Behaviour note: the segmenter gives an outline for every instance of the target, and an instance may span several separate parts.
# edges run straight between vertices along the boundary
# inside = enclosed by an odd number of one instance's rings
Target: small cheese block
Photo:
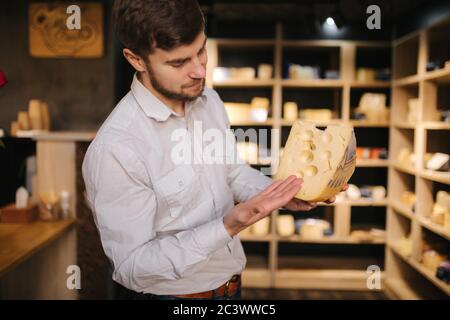
[[[348,199],[353,200],[359,200],[361,197],[361,192],[358,186],[357,186],[353,184],[349,184],[349,186],[347,190],[346,191],[346,195]]]
[[[277,218],[277,231],[280,236],[290,236],[294,234],[295,232],[295,224],[294,217],[291,215],[279,215]]]
[[[286,102],[283,107],[283,109],[284,119],[290,121],[294,121],[298,119],[298,106],[296,102]]]
[[[269,234],[270,226],[270,218],[268,217],[264,217],[266,218],[261,219],[251,226],[251,233],[257,236],[265,236]]]
[[[422,262],[425,267],[432,271],[436,271],[440,264],[445,261],[445,256],[441,254],[434,250],[428,250],[423,253],[423,258]]]
[[[369,68],[358,68],[356,74],[356,80],[359,82],[370,82],[375,80],[375,69]]]
[[[268,64],[262,64],[258,65],[258,78],[261,79],[271,79],[272,77],[272,73],[273,69],[272,65]]]
[[[51,123],[49,111],[48,104],[44,102],[42,102],[41,105],[41,109],[43,125],[43,130],[45,130],[49,131],[51,127]]]
[[[11,136],[16,137],[17,135],[17,133],[20,129],[19,123],[17,121],[13,121],[12,123],[11,121],[10,134]]]
[[[404,237],[397,241],[397,247],[401,254],[408,257],[409,256],[412,254],[412,241],[410,237]]]
[[[224,104],[229,120],[231,124],[237,123],[241,121],[249,121],[251,118],[251,105],[247,103],[232,103],[226,102]]]
[[[315,240],[322,239],[324,236],[324,232],[329,229],[330,229],[330,225],[327,221],[318,219],[306,219],[306,220],[302,222],[299,231],[300,236],[304,239],[308,239]]]
[[[450,211],[448,212],[446,212],[444,219],[444,227],[449,233],[450,231]]]
[[[253,108],[264,109],[268,109],[270,105],[270,101],[268,98],[262,97],[253,97],[251,101],[251,107]]]
[[[20,130],[30,130],[30,123],[28,114],[29,113],[21,111],[23,112],[19,112],[18,115],[17,121],[19,125]]]
[[[255,69],[251,67],[242,67],[240,68],[229,68],[229,70],[231,78],[239,80],[253,80],[255,77]]]
[[[448,171],[450,167],[450,157],[448,154],[440,153],[435,153],[426,163],[426,168],[431,170],[442,171]]]
[[[285,149],[281,158],[279,167],[275,175],[275,179],[285,179],[291,175],[295,175],[303,179],[303,184],[300,190],[295,197],[306,201],[324,201],[332,197],[341,191],[342,187],[348,182],[355,169],[356,158],[355,154],[356,148],[356,140],[353,129],[349,126],[334,124],[329,125],[325,130],[317,129],[314,123],[302,121],[295,121],[288,138]]]
[[[43,128],[42,110],[41,105],[41,101],[40,101],[36,99],[33,99],[29,101],[29,108],[28,113],[30,121],[31,129],[34,130],[42,130]]]
[[[332,118],[332,111],[329,109],[304,109],[300,111],[300,118],[306,120],[318,122],[326,122],[331,120]]]
[[[415,193],[408,191],[404,191],[401,196],[401,202],[409,208],[413,209],[416,201],[416,197]]]
[[[374,186],[372,189],[372,198],[375,200],[381,200],[385,199],[386,195],[386,188],[383,186]]]
[[[253,235],[251,231],[252,226],[250,226],[246,228],[239,232],[239,236],[244,237],[251,237]]]

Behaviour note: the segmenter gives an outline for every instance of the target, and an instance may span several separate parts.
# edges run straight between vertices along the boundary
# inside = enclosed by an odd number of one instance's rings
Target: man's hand
[[[287,203],[284,207],[289,210],[292,211],[309,211],[317,206],[317,202],[309,202],[294,198],[292,200]],[[336,197],[334,195],[333,197],[325,201],[325,203],[330,204],[334,203],[336,201]],[[348,184],[346,184],[341,190],[341,192],[346,191],[348,188]]]
[[[229,234],[233,236],[254,223],[269,215],[274,210],[284,206],[293,199],[294,195],[299,191],[303,181],[303,180],[293,175],[284,180],[277,180],[263,191],[245,202],[236,205],[223,219],[225,227]]]

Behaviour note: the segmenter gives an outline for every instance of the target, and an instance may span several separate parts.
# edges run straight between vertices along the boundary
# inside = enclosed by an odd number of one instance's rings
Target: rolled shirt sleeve
[[[213,252],[223,247],[232,240],[223,223],[223,218],[215,219],[191,229],[157,238],[155,230],[155,218],[157,207],[157,202],[155,194],[148,181],[148,175],[143,162],[138,157],[135,153],[124,144],[116,145],[98,144],[90,146],[83,163],[82,172],[86,187],[87,198],[93,212],[96,225],[99,231],[104,250],[114,267],[113,278],[127,287],[139,292],[161,281],[174,280],[191,275],[198,271]],[[235,190],[242,188],[242,180],[253,174],[246,169],[237,169],[231,174],[236,176],[232,180]]]

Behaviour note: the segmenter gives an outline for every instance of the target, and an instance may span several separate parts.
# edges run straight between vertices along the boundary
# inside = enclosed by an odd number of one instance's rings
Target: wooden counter
[[[60,236],[69,228],[74,225],[76,219],[68,219],[70,220],[65,220],[50,222],[37,221],[29,224],[14,224],[0,223],[0,277],[12,269],[18,264],[24,261],[32,255],[45,247]]]
[[[67,271],[69,266],[78,265],[76,253],[76,219],[51,222],[38,221],[28,224],[12,224],[0,223],[0,299],[25,299],[29,300],[54,299],[77,300],[80,291],[68,286],[67,282],[70,275]]]

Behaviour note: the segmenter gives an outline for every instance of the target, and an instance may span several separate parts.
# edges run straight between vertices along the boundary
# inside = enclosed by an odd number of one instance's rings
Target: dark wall
[[[18,111],[27,111],[29,99],[35,98],[45,101],[49,104],[52,122],[52,130],[93,130],[97,128],[112,110],[114,106],[114,48],[112,32],[110,26],[110,11],[112,0],[103,1],[105,21],[104,25],[105,53],[103,57],[98,59],[43,59],[33,58],[29,55],[28,38],[28,1],[22,0],[0,1],[0,66],[7,78],[8,84],[0,89],[0,127],[9,130],[11,121],[16,119]]]
[[[414,31],[425,28],[431,25],[449,17],[450,15],[450,1],[446,0],[433,0],[435,1],[430,1],[426,4],[419,7],[419,9],[414,11],[409,14],[403,16],[396,24],[394,30],[396,39]]]

